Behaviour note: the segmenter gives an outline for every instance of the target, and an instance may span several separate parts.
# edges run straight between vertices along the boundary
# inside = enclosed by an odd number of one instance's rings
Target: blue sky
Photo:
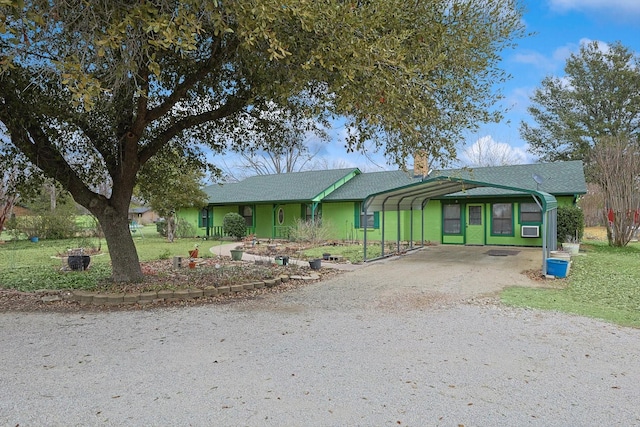
[[[511,109],[501,123],[483,126],[479,132],[469,135],[465,143],[468,148],[479,140],[493,144],[504,144],[504,149],[512,151],[518,163],[532,163],[537,160],[526,152],[526,144],[519,136],[519,125],[522,120],[531,121],[526,109],[529,104],[529,97],[547,75],[562,76],[565,63],[570,54],[578,51],[581,43],[595,40],[606,43],[620,42],[640,55],[640,0],[524,0],[526,11],[524,19],[528,31],[535,34],[520,40],[516,49],[503,52],[503,66],[513,77],[507,84],[502,86],[505,97],[503,103]],[[367,156],[348,154],[337,138],[322,149],[322,153],[329,161],[328,166],[350,167],[354,166],[366,171],[385,169],[396,169],[396,165],[387,165],[383,156],[372,152]],[[337,135],[345,130],[337,127],[332,131]],[[459,154],[463,154],[464,148],[459,148]]]

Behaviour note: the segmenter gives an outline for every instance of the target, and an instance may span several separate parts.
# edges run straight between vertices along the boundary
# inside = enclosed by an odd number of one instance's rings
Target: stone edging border
[[[197,288],[189,288],[173,290],[167,289],[156,291],[129,293],[107,293],[93,292],[78,290],[72,290],[68,300],[77,302],[81,305],[108,306],[113,306],[135,304],[143,305],[147,304],[165,302],[175,302],[187,300],[193,300],[205,297],[214,297],[220,295],[232,295],[256,289],[271,288],[283,283],[293,280],[311,281],[320,279],[320,275],[315,274],[307,276],[295,275],[282,275],[272,279],[268,279],[241,284],[226,286],[208,286],[203,289]]]

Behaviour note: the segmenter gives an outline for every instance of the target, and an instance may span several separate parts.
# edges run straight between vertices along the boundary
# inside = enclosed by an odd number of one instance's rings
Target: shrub
[[[558,243],[568,240],[575,240],[573,239],[581,240],[584,233],[584,215],[581,209],[575,206],[559,206],[557,212],[557,233]]]
[[[156,223],[156,229],[159,234],[164,237],[168,236],[167,235],[166,228],[166,222],[165,220],[161,220]]]
[[[331,226],[325,222],[321,221],[306,221],[302,219],[298,219],[295,225],[289,228],[289,239],[292,241],[305,242],[309,242],[313,244],[317,244],[325,241],[329,239],[331,232]]]
[[[179,238],[187,238],[196,236],[196,231],[195,227],[186,220],[180,217],[175,225],[174,237]],[[165,219],[160,221],[156,222],[156,229],[159,234],[164,237],[167,237],[167,223]]]
[[[238,240],[242,239],[246,234],[246,225],[245,220],[240,214],[231,212],[226,214],[223,218],[223,230],[225,234],[234,237]]]
[[[10,224],[18,229],[17,230],[29,237],[33,236],[37,236],[43,239],[63,239],[75,237],[78,229],[74,219],[76,217],[54,211],[55,212],[47,212],[41,215],[31,215],[16,218],[15,223]]]
[[[187,238],[196,236],[196,230],[194,226],[186,220],[182,218],[179,218],[176,224],[176,228],[174,233],[175,237],[180,238]]]

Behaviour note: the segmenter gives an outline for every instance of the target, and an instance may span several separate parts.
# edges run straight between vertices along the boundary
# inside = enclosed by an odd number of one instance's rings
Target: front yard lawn
[[[595,242],[581,245],[586,255],[573,257],[569,276],[561,281],[562,287],[557,289],[509,288],[500,295],[504,303],[515,306],[554,310],[597,318],[625,326],[640,327],[640,243],[631,243],[627,248],[611,248],[604,242]]]

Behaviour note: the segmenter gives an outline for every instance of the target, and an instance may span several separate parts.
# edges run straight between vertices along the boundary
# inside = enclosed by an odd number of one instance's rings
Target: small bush
[[[194,237],[196,234],[196,230],[194,226],[185,219],[179,218],[176,224],[176,229],[174,235],[178,238],[185,238]]]
[[[246,225],[245,220],[240,214],[231,212],[226,214],[223,218],[223,230],[225,234],[234,237],[238,240],[242,239],[246,234]]]
[[[166,226],[166,222],[165,220],[161,220],[156,223],[156,229],[159,234],[164,237],[168,236],[167,235]]]
[[[76,224],[74,216],[70,216],[65,213],[49,212],[41,215],[32,215],[15,218],[15,222],[10,225],[16,228],[19,232],[23,233],[29,237],[33,236],[37,236],[43,239],[64,239],[73,237],[76,235],[78,228]]]
[[[558,243],[561,243],[567,240],[577,239],[578,241],[582,239],[584,232],[584,215],[581,209],[575,206],[559,206],[557,212],[557,235]]]
[[[179,218],[175,226],[174,237],[179,238],[185,238],[194,237],[196,234],[196,230],[194,226],[184,219]],[[167,237],[167,224],[165,220],[156,222],[156,229],[159,234],[164,237]]]
[[[327,222],[317,221],[306,221],[302,219],[298,219],[295,225],[289,228],[289,238],[291,241],[304,242],[309,242],[313,244],[317,244],[329,240],[331,233],[331,227]]]

